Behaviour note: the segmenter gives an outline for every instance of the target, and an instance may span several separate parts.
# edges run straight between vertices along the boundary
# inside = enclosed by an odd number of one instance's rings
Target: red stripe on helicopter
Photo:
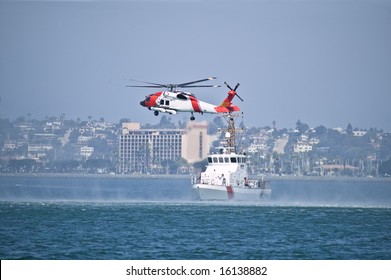
[[[195,112],[201,112],[201,108],[200,108],[198,100],[195,97],[191,96],[190,95],[190,100],[193,108]]]

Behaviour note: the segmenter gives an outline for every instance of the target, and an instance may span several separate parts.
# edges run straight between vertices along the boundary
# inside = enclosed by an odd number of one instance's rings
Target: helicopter
[[[126,87],[162,88],[166,88],[166,91],[160,91],[146,96],[144,100],[140,102],[140,105],[154,111],[154,115],[157,116],[161,113],[176,114],[179,112],[190,112],[191,114],[190,121],[195,120],[194,113],[198,113],[202,114],[207,113],[213,114],[228,113],[240,111],[239,107],[232,104],[232,100],[236,95],[242,102],[243,100],[236,92],[236,90],[240,84],[238,82],[234,88],[232,88],[225,82],[223,83],[228,87],[229,91],[227,96],[220,105],[214,105],[197,99],[193,93],[177,90],[183,88],[208,87],[221,87],[218,85],[196,85],[199,83],[216,79],[216,76],[203,79],[179,84],[164,84],[154,83],[130,79],[128,80],[148,84],[146,85],[126,85]]]

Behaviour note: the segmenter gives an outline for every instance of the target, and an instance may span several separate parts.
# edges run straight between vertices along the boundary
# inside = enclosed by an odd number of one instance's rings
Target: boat
[[[235,126],[235,120],[238,116],[231,113],[222,116],[229,122],[227,128],[222,130],[226,138],[223,141],[223,146],[218,147],[218,153],[207,155],[207,165],[206,170],[199,175],[192,178],[192,188],[195,195],[195,199],[200,200],[233,200],[248,201],[271,200],[271,194],[270,181],[266,180],[262,177],[256,180],[250,179],[247,170],[247,164],[248,158],[246,154],[237,152],[235,141],[238,130]]]

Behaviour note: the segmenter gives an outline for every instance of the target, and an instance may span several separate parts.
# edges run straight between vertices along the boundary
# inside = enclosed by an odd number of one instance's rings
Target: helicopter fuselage
[[[147,98],[139,103],[141,105],[149,109],[154,111],[167,113],[171,114],[175,114],[178,112],[187,112],[206,113],[217,114],[219,106],[202,101],[198,100],[193,94],[187,92],[179,91],[181,92],[162,91],[158,92],[145,97]]]

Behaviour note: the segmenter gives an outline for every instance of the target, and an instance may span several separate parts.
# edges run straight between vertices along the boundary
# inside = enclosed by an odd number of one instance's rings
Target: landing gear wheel
[[[158,111],[154,111],[154,115],[157,116],[159,115],[159,112]]]
[[[194,115],[193,117],[192,115],[190,118],[191,121],[194,121],[195,119]]]

